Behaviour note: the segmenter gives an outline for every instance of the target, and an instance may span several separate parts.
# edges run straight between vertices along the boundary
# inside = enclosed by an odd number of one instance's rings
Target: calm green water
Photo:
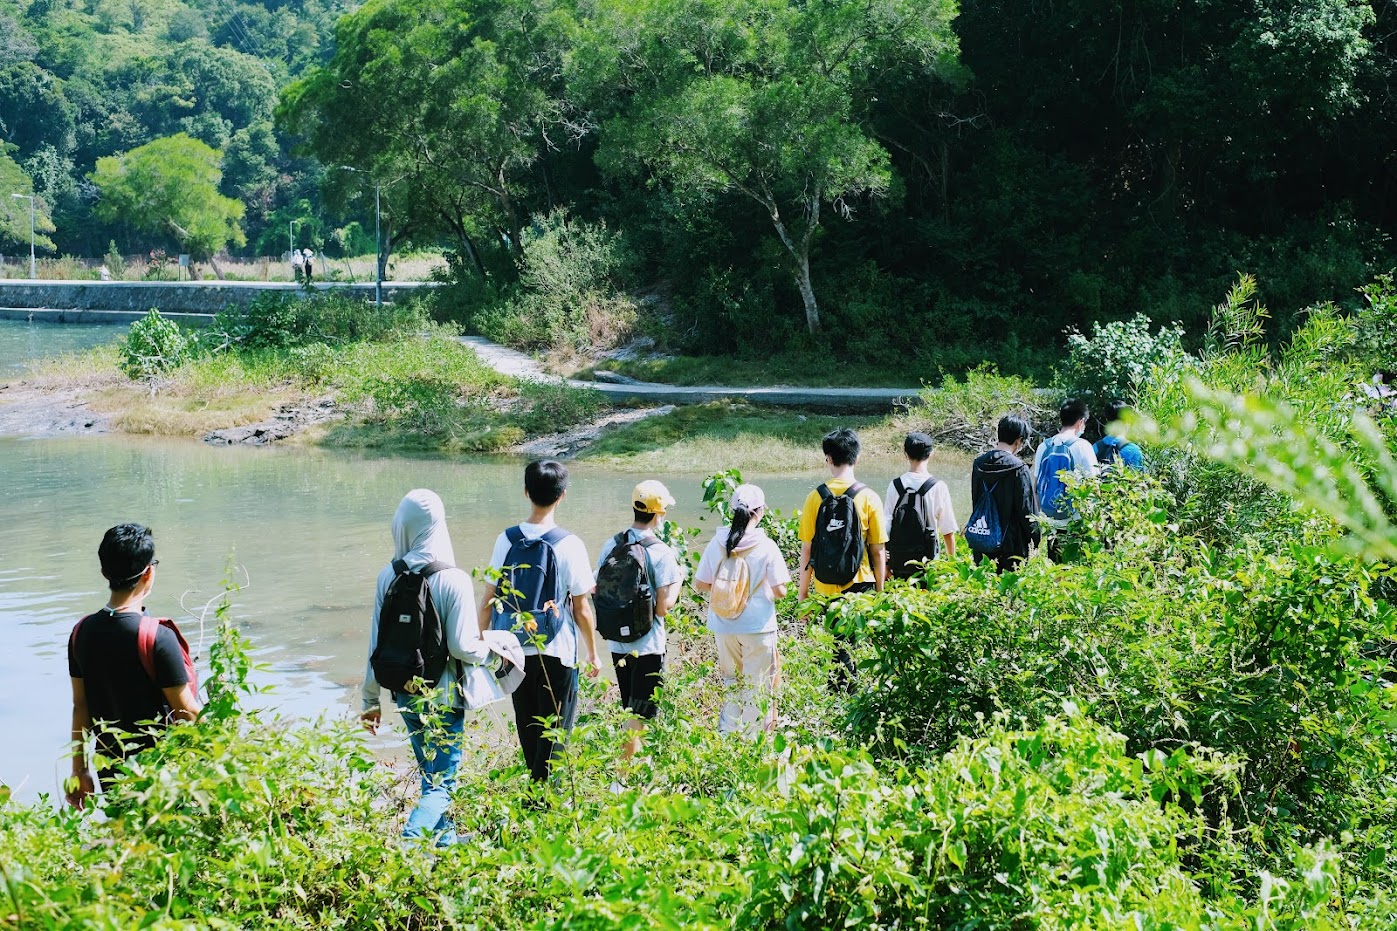
[[[0,379],[23,373],[28,363],[34,360],[66,352],[82,350],[114,341],[128,330],[125,325],[32,323],[10,320],[0,320]]]
[[[104,529],[128,520],[152,526],[161,562],[149,611],[177,618],[196,651],[206,655],[197,620],[187,615],[217,594],[230,553],[252,584],[235,597],[234,615],[267,670],[255,677],[274,691],[258,700],[294,717],[353,713],[365,659],[374,579],[392,554],[389,522],[402,495],[415,487],[431,488],[444,498],[458,563],[467,568],[485,565],[498,531],[527,515],[522,488],[522,461],[503,459],[472,461],[375,456],[333,451],[209,447],[197,442],[105,436],[25,440],[0,437],[0,733],[0,780],[27,798],[55,791],[68,765],[65,758],[71,696],[65,661],[66,638],[76,619],[103,606],[107,595],[95,558]],[[581,464],[573,465],[573,482],[559,521],[582,537],[590,551],[630,522],[629,492],[641,475]],[[0,321],[0,369],[36,357],[110,338],[112,328],[49,325],[42,328]],[[699,522],[702,478],[725,463],[688,463],[688,474],[662,477],[679,502],[670,517],[684,525],[711,527]],[[748,476],[764,486],[771,506],[787,511],[799,506],[820,475]],[[933,463],[933,471],[950,482],[959,519],[964,522],[968,497],[968,456]],[[894,470],[891,466],[860,469],[861,478],[881,493]]]

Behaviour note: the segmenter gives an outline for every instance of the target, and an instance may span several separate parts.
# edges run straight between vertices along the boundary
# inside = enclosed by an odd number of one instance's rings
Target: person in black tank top
[[[74,745],[72,778],[68,780],[65,798],[78,809],[96,789],[84,748],[85,735],[96,730],[95,744],[101,757],[113,762],[152,745],[159,731],[168,721],[192,721],[200,711],[183,645],[173,628],[147,622],[150,641],[144,655],[140,647],[144,600],[152,590],[156,564],[151,530],[137,524],[123,524],[108,530],[99,549],[99,560],[112,594],[106,606],[78,622],[69,637],[67,655],[73,695],[72,738]],[[99,783],[109,784],[113,770],[106,764],[98,772]],[[119,738],[116,731],[131,735]]]

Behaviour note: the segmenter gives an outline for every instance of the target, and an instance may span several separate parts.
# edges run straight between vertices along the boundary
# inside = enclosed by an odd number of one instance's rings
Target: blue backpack
[[[535,638],[541,639],[545,645],[553,640],[562,628],[567,595],[555,546],[571,534],[564,529],[555,527],[539,538],[527,538],[516,525],[505,531],[510,546],[497,587],[497,596],[492,610],[491,629],[514,632],[523,645],[534,645]],[[524,615],[528,615],[535,627],[532,631],[528,627]]]
[[[964,533],[968,544],[973,553],[989,557],[997,556],[1002,548],[1004,541],[1004,532],[998,507],[993,493],[998,484],[988,485],[982,480],[980,501],[972,512]]]
[[[1066,493],[1066,486],[1059,472],[1074,471],[1077,465],[1070,453],[1072,441],[1062,441],[1054,438],[1047,441],[1040,452],[1042,463],[1038,476],[1036,490],[1042,512],[1049,518],[1060,520],[1070,519],[1072,513],[1071,505]]]

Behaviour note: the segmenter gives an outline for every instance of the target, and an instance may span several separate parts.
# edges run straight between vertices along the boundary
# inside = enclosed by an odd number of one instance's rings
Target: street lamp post
[[[30,280],[37,280],[35,249],[35,196],[15,193],[10,196],[15,199],[28,199],[30,203],[31,235],[31,252],[30,275]]]
[[[375,265],[375,300],[376,308],[381,309],[382,303],[382,284],[383,250],[381,230],[381,185],[374,181],[375,199],[375,238],[376,242]],[[365,170],[346,165],[339,165],[334,167],[355,173],[368,174]]]

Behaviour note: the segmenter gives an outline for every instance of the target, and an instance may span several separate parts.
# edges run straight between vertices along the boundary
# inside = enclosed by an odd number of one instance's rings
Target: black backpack
[[[418,692],[415,681],[420,679],[424,688],[434,688],[445,670],[448,658],[444,630],[433,604],[427,579],[438,572],[451,567],[449,563],[434,561],[414,573],[403,560],[395,560],[392,565],[395,575],[385,594],[379,615],[376,646],[370,661],[378,684],[395,692]]]
[[[905,488],[901,477],[895,479],[893,485],[898,497],[893,511],[887,548],[891,575],[897,578],[910,578],[918,574],[921,568],[915,564],[922,560],[935,559],[939,553],[939,539],[934,516],[929,511],[929,493],[940,480],[930,475],[919,487],[912,489]]]
[[[865,540],[855,501],[856,496],[867,487],[860,483],[854,483],[840,495],[834,495],[824,483],[817,490],[821,500],[817,514],[810,561],[816,580],[828,585],[845,586],[852,582],[858,574],[864,558]]]
[[[597,573],[594,600],[597,629],[605,640],[626,643],[637,641],[649,633],[654,625],[655,592],[648,568],[647,549],[660,543],[658,539],[648,536],[639,541],[628,540],[628,532],[622,532],[615,537],[613,547]]]
[[[510,545],[497,589],[497,598],[492,610],[491,629],[514,632],[522,645],[533,646],[538,638],[546,646],[561,632],[568,595],[555,547],[570,535],[568,531],[556,526],[538,538],[525,537],[519,526],[507,528],[505,533]],[[532,631],[523,619],[522,615],[528,615],[533,625]]]

